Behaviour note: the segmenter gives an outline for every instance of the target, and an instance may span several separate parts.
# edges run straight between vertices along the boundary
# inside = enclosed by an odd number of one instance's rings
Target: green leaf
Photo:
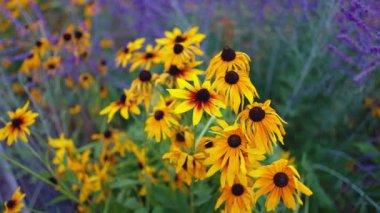
[[[63,195],[59,195],[61,196],[58,196],[53,199],[46,204],[48,206],[58,203],[62,201],[67,200],[67,196]]]
[[[129,186],[133,186],[138,184],[138,181],[137,180],[129,179],[123,179],[119,180],[116,180],[112,185],[111,183],[110,188],[120,188]]]

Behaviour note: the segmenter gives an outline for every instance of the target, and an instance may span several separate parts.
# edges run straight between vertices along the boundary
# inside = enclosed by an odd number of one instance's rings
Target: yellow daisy
[[[174,27],[173,32],[167,31],[165,33],[166,38],[162,38],[156,39],[156,43],[162,45],[162,46],[173,45],[177,43],[183,43],[194,44],[198,46],[199,46],[200,42],[206,37],[204,34],[198,33],[198,27],[194,27],[183,33],[181,31],[179,28],[175,28]]]
[[[204,62],[198,61],[193,61],[185,64],[179,65],[172,65],[162,73],[158,79],[156,81],[156,85],[157,83],[161,84],[165,84],[168,88],[173,88],[173,84],[176,83],[177,85],[177,79],[182,79],[186,81],[192,81],[194,75],[198,76],[203,74],[205,72],[201,70],[196,68],[198,66]]]
[[[312,195],[312,191],[302,183],[300,181],[300,176],[298,172],[294,167],[289,165],[287,160],[280,159],[280,160],[273,162],[271,165],[263,166],[253,171],[249,174],[253,177],[257,179],[253,186],[254,189],[258,189],[254,195],[254,202],[260,197],[264,195],[269,193],[267,198],[265,204],[267,211],[275,210],[281,198],[284,202],[285,206],[294,210],[296,209],[296,203],[293,197],[296,197],[298,203],[302,205],[303,203],[299,196],[299,193],[302,193],[308,196]]]
[[[252,200],[253,196],[251,187],[249,187],[237,181],[236,181],[230,186],[226,186],[222,188],[222,193],[217,202],[215,206],[215,210],[218,209],[225,201],[225,212],[237,213],[241,213],[245,212],[248,213],[252,212],[253,202]]]
[[[0,141],[3,140],[7,139],[7,143],[9,147],[13,142],[17,141],[18,135],[24,142],[28,142],[28,140],[26,134],[29,135],[31,133],[28,127],[32,125],[35,121],[36,117],[38,117],[38,113],[35,113],[31,111],[28,111],[29,101],[27,101],[25,105],[21,108],[17,108],[15,112],[8,112],[8,116],[10,117],[11,121],[7,123],[6,123],[4,127],[0,129]]]
[[[138,101],[137,97],[133,94],[133,92],[126,90],[125,89],[123,93],[120,97],[118,101],[113,102],[103,109],[101,110],[100,115],[108,115],[108,120],[106,121],[110,122],[112,119],[115,113],[120,110],[120,113],[124,119],[128,120],[129,118],[129,111],[130,111],[135,114],[139,115],[141,113],[139,108],[138,107]]]
[[[172,127],[171,130],[171,137],[172,147],[181,148],[186,150],[190,150],[192,148],[194,141],[194,136],[192,132],[189,127],[180,125]]]
[[[150,71],[146,70],[142,70],[139,74],[137,78],[131,83],[131,90],[138,94],[140,97],[144,102],[145,107],[146,111],[148,111],[150,106],[150,99],[152,95],[152,91],[153,83],[158,77],[158,75],[156,74],[152,74]]]
[[[23,73],[28,74],[29,74],[30,71],[36,71],[41,66],[41,62],[40,57],[36,51],[32,51],[23,62],[20,69]]]
[[[203,54],[202,50],[195,46],[186,44],[184,43],[177,43],[175,44],[166,46],[162,48],[160,52],[165,65],[165,69],[167,69],[172,65],[182,65],[186,63],[190,63],[195,61],[195,59],[196,55],[200,56],[204,55]]]
[[[116,67],[118,67],[121,65],[123,68],[126,67],[131,60],[133,55],[135,51],[140,49],[145,41],[145,38],[139,38],[132,42],[129,42],[125,47],[121,49],[117,52],[115,61],[116,63]]]
[[[180,87],[186,89],[168,89],[169,92],[173,97],[186,100],[177,106],[175,110],[176,113],[183,113],[193,109],[193,125],[197,125],[200,121],[202,117],[204,111],[211,116],[215,116],[220,117],[222,115],[218,107],[225,108],[225,104],[220,99],[216,92],[214,92],[214,88],[211,86],[210,81],[205,81],[201,86],[198,79],[195,75],[193,78],[194,86],[185,81],[181,79],[178,79],[178,83]]]
[[[25,194],[21,192],[20,187],[18,187],[12,196],[12,199],[9,200],[4,203],[5,207],[5,209],[4,213],[17,213],[21,212],[21,210],[24,206],[23,201],[22,203],[23,198],[24,200]]]
[[[51,74],[55,74],[57,70],[58,71],[61,71],[61,61],[60,57],[50,57],[52,58],[48,58],[44,63],[44,69],[47,73]]]
[[[157,142],[161,142],[161,135],[164,140],[171,135],[171,131],[170,128],[174,125],[178,125],[178,124],[177,120],[173,117],[173,114],[170,109],[171,108],[158,106],[154,108],[153,112],[146,121],[145,129],[143,129],[147,132],[148,136],[147,136],[149,140],[154,137]]]
[[[132,65],[130,70],[133,71],[134,71],[138,68],[149,70],[150,70],[152,64],[157,64],[161,62],[161,58],[159,50],[160,47],[157,44],[157,46],[153,48],[153,46],[149,44],[146,48],[145,51],[146,52],[136,52],[133,59]]]
[[[241,124],[243,131],[246,135],[247,139],[254,144],[255,147],[270,154],[273,152],[273,145],[276,145],[277,141],[279,141],[284,145],[283,138],[284,134],[285,136],[285,131],[283,125],[287,123],[278,115],[274,109],[270,107],[271,100],[268,100],[263,103],[264,104],[255,102],[247,106],[245,110],[240,113],[237,118],[240,119]]]
[[[225,47],[224,49],[211,59],[209,66],[206,71],[206,79],[211,79],[216,73],[216,76],[222,75],[226,72],[232,70],[240,70],[244,72],[249,72],[250,68],[249,66],[250,58],[248,55],[242,52],[235,51],[235,50],[229,47]]]
[[[238,113],[239,107],[244,107],[244,97],[248,98],[249,103],[252,103],[254,98],[258,97],[258,93],[257,93],[256,89],[250,80],[247,72],[243,72],[238,70],[230,70],[218,76],[213,84],[215,87],[217,92],[221,93],[225,98],[225,102],[232,108],[235,113]]]
[[[34,52],[39,54],[39,56],[44,57],[47,53],[49,51],[50,47],[51,46],[49,41],[45,38],[42,38],[38,40],[35,43]]]
[[[79,82],[82,87],[87,90],[87,88],[88,90],[94,81],[94,78],[93,77],[90,73],[86,72],[82,73],[81,73],[79,78]]]

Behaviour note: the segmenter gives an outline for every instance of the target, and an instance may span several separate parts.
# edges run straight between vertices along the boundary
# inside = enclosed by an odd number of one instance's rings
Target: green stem
[[[377,210],[377,212],[380,212],[380,206],[370,197],[358,186],[350,181],[350,180],[339,173],[338,172],[327,167],[319,164],[315,164],[317,165],[314,165],[314,168],[318,170],[323,171],[333,176],[334,176],[343,182],[347,184],[355,191],[361,196]]]
[[[214,122],[216,118],[214,117],[216,116],[211,116],[207,123],[206,124],[202,131],[197,138],[195,143],[195,147],[197,147],[199,145],[200,141],[207,131],[212,123]]]
[[[55,185],[48,180],[44,178],[44,177],[30,169],[26,167],[20,163],[14,160],[3,154],[0,154],[0,157],[19,167],[20,168],[29,173],[35,177],[39,179],[47,184],[52,186],[55,187]],[[61,193],[65,195],[70,199],[79,203],[79,200],[74,196],[67,192],[60,189],[58,189]]]

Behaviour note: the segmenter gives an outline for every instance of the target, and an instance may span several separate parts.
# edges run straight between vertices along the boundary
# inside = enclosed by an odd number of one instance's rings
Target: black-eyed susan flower
[[[215,126],[211,128],[213,132],[218,135],[212,140],[212,147],[205,150],[208,155],[204,162],[207,165],[211,165],[207,173],[207,176],[211,176],[218,171],[222,172],[220,181],[223,188],[226,183],[231,186],[236,177],[241,182],[246,185],[247,183],[247,165],[249,162],[247,158],[248,154],[248,143],[239,125],[235,124],[236,125],[229,126],[225,121],[221,120],[217,120],[219,126]]]
[[[164,46],[171,45],[173,45],[177,43],[181,43],[194,44],[198,46],[199,46],[200,42],[206,37],[204,34],[198,33],[198,27],[195,27],[191,28],[187,31],[183,33],[182,32],[179,28],[174,28],[172,32],[168,31],[165,32],[165,34],[166,38],[160,38],[155,40],[157,44]]]
[[[182,103],[176,106],[175,113],[183,113],[193,109],[193,125],[197,125],[200,121],[202,117],[204,111],[211,116],[215,116],[220,117],[222,115],[218,107],[226,108],[223,102],[214,90],[214,89],[211,85],[210,81],[205,81],[201,86],[198,78],[194,76],[193,78],[194,86],[185,81],[181,79],[178,79],[178,83],[180,87],[186,89],[168,89],[169,92],[173,97],[181,99],[185,99]]]
[[[170,65],[170,67],[165,70],[156,81],[156,83],[163,84],[164,84],[169,88],[173,88],[175,82],[176,85],[177,83],[177,79],[182,79],[186,81],[192,81],[194,75],[198,76],[203,74],[205,72],[201,70],[196,68],[198,66],[203,63],[200,61],[193,61],[185,64],[179,65]]]
[[[22,203],[23,198],[24,200],[25,194],[21,192],[20,187],[18,187],[12,196],[12,198],[4,203],[5,209],[4,213],[17,213],[21,212],[21,211],[24,206],[23,201]]]
[[[206,176],[206,167],[200,159],[198,154],[191,155],[181,151],[182,150],[176,149],[174,149],[168,153],[164,154],[162,158],[165,159],[169,159],[170,162],[175,165],[175,170],[177,175],[180,175],[187,184],[190,185],[192,178],[193,177],[198,180],[203,180]]]
[[[210,137],[202,137],[199,143],[196,148],[196,152],[204,152],[206,154],[206,158],[208,156],[207,152],[205,152],[206,150],[211,148],[214,147],[214,138]]]
[[[238,115],[243,131],[246,135],[247,139],[256,147],[270,154],[273,152],[273,145],[276,145],[278,140],[284,145],[283,138],[284,134],[285,136],[285,131],[283,125],[287,123],[278,115],[274,109],[270,107],[271,100],[268,100],[263,103],[259,103],[255,102],[249,105]]]
[[[98,70],[100,74],[104,76],[107,75],[108,71],[107,61],[104,59],[103,59],[99,61],[98,66]]]
[[[169,107],[156,106],[146,121],[145,128],[144,130],[148,133],[147,138],[152,140],[153,136],[157,142],[161,142],[161,138],[165,139],[171,135],[171,131],[170,129],[174,125],[178,125],[178,121],[174,118],[173,113]]]
[[[194,136],[192,132],[189,127],[181,125],[179,125],[171,128],[171,137],[172,147],[180,148],[182,149],[189,150],[192,148],[194,141]]]
[[[94,80],[93,76],[89,73],[88,72],[84,72],[80,74],[79,78],[79,82],[82,87],[87,90],[88,89],[89,89],[92,84],[93,84]]]
[[[249,66],[250,58],[248,55],[242,52],[235,51],[235,50],[229,47],[224,47],[222,51],[212,58],[208,67],[206,71],[206,79],[210,79],[216,74],[217,78],[220,75],[224,75],[225,72],[232,70],[240,70],[244,72],[249,72],[250,68]]]
[[[131,90],[136,92],[144,102],[145,108],[147,112],[150,106],[150,99],[152,91],[153,83],[158,77],[158,75],[150,72],[151,71],[145,70],[141,70],[137,78],[131,83]]]
[[[26,58],[24,60],[22,64],[20,69],[23,73],[28,74],[31,72],[29,71],[36,71],[41,66],[41,62],[40,57],[35,51],[31,52],[30,52]]]
[[[15,112],[8,112],[8,116],[10,117],[11,121],[7,123],[6,123],[4,127],[0,129],[0,141],[3,140],[7,139],[7,144],[10,146],[13,142],[17,141],[17,138],[20,137],[24,142],[28,142],[27,134],[28,135],[30,135],[30,131],[28,127],[35,123],[36,116],[37,118],[39,113],[35,113],[29,110],[28,111],[29,101],[27,101],[25,105],[21,108],[17,108]]]
[[[145,38],[139,38],[132,42],[129,42],[125,47],[121,49],[117,52],[115,61],[116,63],[116,67],[118,67],[121,65],[123,68],[126,67],[131,60],[133,55],[135,51],[140,49],[145,41]]]
[[[153,48],[153,46],[149,44],[149,45],[146,46],[145,52],[136,52],[134,55],[130,71],[134,71],[138,68],[149,70],[151,69],[152,64],[157,64],[161,62],[161,58],[159,48],[160,48],[158,45]]]
[[[108,87],[104,85],[100,85],[99,92],[99,93],[102,98],[106,98],[108,94]]]
[[[69,108],[69,113],[73,115],[77,114],[81,112],[81,106],[79,104],[75,104],[77,105],[74,105],[70,107]]]
[[[108,120],[106,121],[110,122],[112,119],[115,113],[120,110],[120,113],[124,119],[128,120],[129,118],[129,111],[134,114],[140,115],[139,114],[141,113],[139,108],[138,107],[138,100],[136,96],[132,92],[128,90],[124,90],[123,94],[120,97],[118,101],[113,102],[103,109],[101,110],[100,115],[108,115]]]
[[[191,45],[184,43],[177,43],[170,45],[166,46],[160,50],[161,56],[165,66],[165,69],[170,69],[168,68],[172,65],[182,65],[186,63],[194,62],[195,60],[196,55],[200,56],[204,55],[203,54],[202,50],[198,47],[193,45]]]
[[[216,91],[223,95],[225,98],[225,102],[232,108],[235,113],[238,113],[238,110],[244,106],[244,97],[248,98],[249,104],[253,102],[254,98],[258,97],[258,93],[257,93],[256,89],[250,80],[247,72],[236,70],[230,70],[222,74],[218,75],[218,76],[213,84],[215,85]]]
[[[269,193],[267,198],[265,204],[267,211],[275,210],[278,205],[281,198],[287,208],[296,209],[296,202],[293,197],[296,197],[298,203],[302,205],[303,203],[300,197],[299,198],[299,193],[302,193],[308,196],[312,195],[312,191],[301,182],[300,181],[300,176],[297,171],[293,166],[288,165],[288,161],[282,159],[272,163],[271,165],[263,166],[249,173],[251,176],[257,179],[254,184],[253,188],[258,190],[254,193],[254,202],[260,197],[264,195]]]
[[[253,201],[252,200],[253,196],[252,192],[252,188],[248,186],[237,181],[236,181],[231,185],[229,186],[227,185],[222,188],[222,193],[217,202],[215,206],[215,210],[218,209],[225,201],[225,209],[224,207],[225,212],[238,213],[243,213],[247,212],[248,213],[252,212]]]
[[[102,133],[97,133],[92,135],[91,138],[93,140],[100,140],[108,144],[111,143],[116,143],[119,139],[119,135],[117,131],[112,129],[107,129]]]
[[[38,54],[39,54],[40,57],[44,57],[50,49],[51,46],[49,41],[45,38],[41,38],[35,42],[34,52]]]
[[[60,138],[50,138],[49,136],[48,142],[49,146],[50,146],[56,149],[54,157],[52,160],[52,164],[57,166],[56,171],[57,175],[61,175],[65,172],[67,168],[67,164],[69,164],[72,158],[69,156],[73,156],[73,155],[76,151],[73,140],[69,139],[70,138],[65,138],[64,134],[60,134]]]
[[[60,57],[52,57],[50,58],[49,58],[45,61],[43,66],[45,71],[50,74],[54,74],[57,72],[55,71],[60,71],[61,69],[61,61]]]

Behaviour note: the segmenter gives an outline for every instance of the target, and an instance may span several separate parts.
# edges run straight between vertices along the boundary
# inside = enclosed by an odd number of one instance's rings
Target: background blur
[[[102,81],[111,88],[125,88],[128,75],[113,67],[115,52],[128,41],[140,37],[145,37],[148,42],[153,42],[155,38],[164,36],[164,31],[177,27],[185,30],[193,26],[200,26],[200,32],[207,36],[201,46],[206,54],[202,57],[206,62],[226,45],[247,53],[252,59],[251,79],[259,92],[261,100],[272,99],[273,106],[286,121],[286,148],[296,159],[297,167],[314,194],[301,211],[320,212],[371,212],[380,211],[380,86],[380,2],[376,0],[325,0],[248,0],[244,1],[182,0],[160,1],[138,0],[95,0],[97,15],[93,17],[93,25],[90,31],[94,46],[89,64],[95,67],[101,57],[108,61],[110,75]],[[11,183],[21,186],[29,196],[28,203],[38,209],[54,212],[69,210],[71,203],[48,204],[57,194],[53,188],[34,179],[0,159],[2,169],[0,173],[0,202],[10,194],[7,187]],[[15,30],[0,31],[0,59],[14,61],[11,68],[0,67],[2,82],[0,86],[0,113],[3,117],[6,111],[20,105],[4,82],[12,82],[28,46],[20,43],[29,41],[31,47],[35,39],[15,28]],[[35,10],[30,11],[31,17],[22,17],[16,25],[39,21],[43,21],[46,34],[51,37],[58,36],[69,24],[80,25],[84,18],[79,1],[61,1],[35,1]],[[39,172],[41,164],[32,161],[33,157],[16,145],[14,150],[7,147],[2,142],[0,151],[19,159],[29,167]],[[84,127],[73,134],[76,142],[93,133],[95,119],[84,112],[78,120],[83,120]],[[60,116],[53,119],[46,119],[49,135],[58,136],[64,122]],[[48,95],[48,91],[43,95],[58,107],[71,97],[69,93],[65,96]],[[113,40],[113,46],[107,51],[98,51],[101,39]],[[93,96],[84,95],[80,99],[89,106],[96,101]],[[8,20],[7,11],[0,3],[0,21]],[[52,111],[42,111],[40,119],[51,116]],[[14,45],[1,45],[7,39],[12,39]],[[64,72],[75,72],[68,64]]]

